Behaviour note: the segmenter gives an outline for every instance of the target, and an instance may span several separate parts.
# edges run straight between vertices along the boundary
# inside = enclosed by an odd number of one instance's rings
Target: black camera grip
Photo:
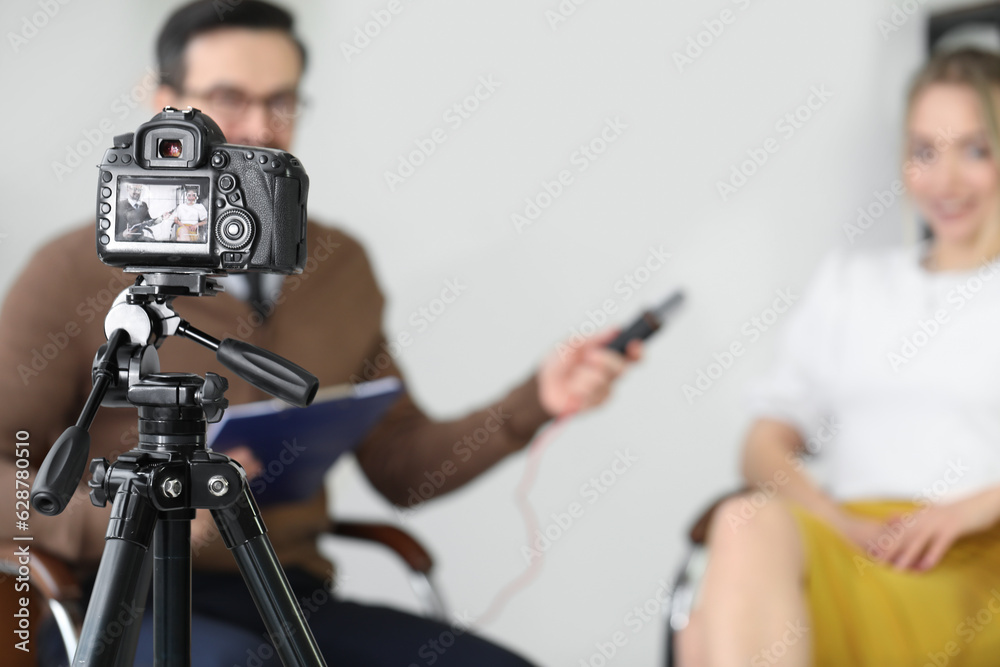
[[[87,430],[75,425],[66,429],[59,437],[38,471],[30,496],[32,506],[40,513],[51,516],[59,514],[67,507],[83,476],[90,450],[90,435]]]
[[[250,383],[268,393],[298,407],[308,406],[314,400],[319,384],[318,379],[308,371],[273,353],[243,341],[228,338],[220,342],[216,353],[217,359],[227,368],[231,370]]]

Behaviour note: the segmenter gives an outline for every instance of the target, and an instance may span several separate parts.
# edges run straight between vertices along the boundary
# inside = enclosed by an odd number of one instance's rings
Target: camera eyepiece
[[[159,142],[158,153],[161,158],[180,158],[183,153],[183,142],[179,139],[161,139]]]

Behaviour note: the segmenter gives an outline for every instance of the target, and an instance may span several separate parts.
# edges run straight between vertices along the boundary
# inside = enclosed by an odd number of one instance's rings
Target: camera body
[[[101,163],[98,183],[96,239],[98,256],[106,264],[137,271],[225,273],[229,271],[302,272],[306,257],[306,207],[309,179],[299,161],[289,153],[273,149],[226,144],[224,135],[216,123],[197,109],[178,110],[168,107],[132,133],[114,137],[114,147],[107,150]]]

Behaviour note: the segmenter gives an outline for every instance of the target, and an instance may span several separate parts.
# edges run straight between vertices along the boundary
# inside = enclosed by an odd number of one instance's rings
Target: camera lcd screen
[[[119,177],[115,233],[116,240],[126,242],[155,242],[204,244],[208,242],[209,224],[208,198],[209,194],[209,178],[141,178]]]

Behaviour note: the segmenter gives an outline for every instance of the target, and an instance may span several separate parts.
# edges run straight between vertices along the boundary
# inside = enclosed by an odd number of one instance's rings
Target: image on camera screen
[[[129,242],[207,243],[209,230],[209,215],[206,203],[209,192],[209,178],[167,179],[147,179],[120,177],[118,181],[118,197],[116,219],[116,241]]]

